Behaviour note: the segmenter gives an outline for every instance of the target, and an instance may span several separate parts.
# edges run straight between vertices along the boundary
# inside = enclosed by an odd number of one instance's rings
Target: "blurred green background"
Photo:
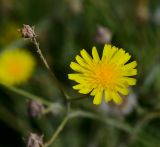
[[[107,105],[97,106],[92,105],[92,99],[87,99],[75,102],[71,104],[74,109],[91,111],[95,113],[103,114],[104,118],[109,116],[115,120],[117,124],[120,122],[127,124],[134,130],[139,130],[134,134],[127,132],[112,125],[101,122],[97,120],[93,120],[84,118],[76,118],[68,122],[64,129],[52,146],[55,147],[125,147],[160,147],[160,66],[160,1],[158,0],[74,0],[0,0],[0,51],[10,48],[26,48],[34,55],[37,61],[37,66],[34,73],[29,81],[25,84],[20,86],[20,88],[55,102],[63,103],[63,98],[55,83],[51,79],[39,57],[36,52],[34,45],[21,39],[17,29],[21,28],[23,24],[35,25],[42,51],[47,59],[60,82],[62,83],[68,93],[73,96],[78,96],[77,92],[72,90],[73,83],[67,79],[67,74],[71,72],[69,65],[79,51],[84,47],[90,54],[92,46],[96,46],[100,54],[105,43],[111,43],[117,47],[121,47],[132,54],[134,60],[138,60],[138,84],[132,89],[133,93],[126,98],[131,100],[119,108]],[[30,132],[36,132],[40,134],[44,134],[44,140],[48,140],[63,118],[63,114],[54,110],[50,113],[39,118],[32,118],[27,115],[27,104],[28,100],[21,96],[1,86],[0,87],[0,147],[10,147],[25,146],[23,139]]]

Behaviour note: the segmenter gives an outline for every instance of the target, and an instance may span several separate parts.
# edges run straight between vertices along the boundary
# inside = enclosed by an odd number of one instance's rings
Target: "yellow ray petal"
[[[121,64],[122,65],[129,61],[129,60],[131,57],[132,56],[128,53],[124,53],[126,54],[122,56],[119,60],[118,64]]]
[[[102,96],[103,92],[101,88],[98,88],[98,89],[93,100],[93,104],[97,105],[101,104],[102,100]]]
[[[122,80],[125,84],[125,82],[129,85],[135,85],[136,83],[136,79],[127,77],[123,77]]]
[[[102,60],[104,60],[111,50],[112,46],[108,44],[105,44],[102,55]]]
[[[76,73],[72,73],[74,74],[68,74],[68,78],[72,80],[77,79],[75,78],[83,77],[82,74]]]
[[[78,90],[83,89],[87,88],[85,89],[93,89],[94,88],[92,84],[85,82],[87,83],[78,84],[74,86],[73,85],[73,89]]]
[[[98,63],[100,60],[96,47],[94,47],[92,48],[92,52],[93,60],[96,62],[94,63]]]
[[[85,88],[80,90],[79,89],[79,93],[86,94],[90,93],[92,89],[90,88]]]
[[[78,90],[82,89],[84,86],[85,85],[80,84],[76,84],[78,85],[73,86],[73,89]]]
[[[83,76],[81,75],[83,74],[79,74],[73,73],[75,74],[68,74],[68,78],[75,81],[79,83],[83,83],[83,84],[87,82]]]
[[[127,70],[123,71],[123,76],[132,76],[137,75],[137,69],[129,69],[131,70]]]
[[[115,55],[118,50],[118,48],[117,48],[114,46],[113,46],[110,51],[111,52],[108,52],[107,56],[106,54],[106,59],[105,60],[109,62],[110,62],[110,61],[114,55]]]
[[[96,87],[95,90],[94,88],[90,94],[92,96],[94,96],[96,94],[97,90]]]
[[[116,89],[118,92],[124,95],[128,95],[129,91],[128,88],[124,88],[117,86]]]
[[[112,97],[113,101],[117,104],[121,104],[122,103],[122,99],[117,92],[111,92]]]
[[[83,58],[87,63],[91,65],[93,63],[92,60],[91,56],[86,52],[87,51],[83,49],[83,50],[80,51],[80,53]]]
[[[113,63],[121,64],[119,62],[120,58],[121,60],[125,54],[125,51],[123,49],[119,49],[114,55],[112,59],[111,60],[112,64]]]
[[[109,91],[105,90],[104,93],[104,97],[106,102],[108,102],[112,100],[111,95],[110,97]]]
[[[132,61],[132,62],[125,65],[123,67],[124,70],[128,69],[132,69],[136,67],[137,66],[137,62],[136,61]]]
[[[75,58],[76,60],[82,67],[90,69],[90,66],[86,63],[84,59],[82,59],[78,54]]]
[[[85,72],[87,70],[78,64],[74,62],[71,62],[70,67],[74,70],[78,72]]]

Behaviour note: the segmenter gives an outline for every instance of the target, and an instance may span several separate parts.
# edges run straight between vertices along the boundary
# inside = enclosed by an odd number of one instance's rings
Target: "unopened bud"
[[[18,30],[21,34],[23,38],[34,39],[32,38],[36,37],[35,31],[34,27],[32,27],[28,25],[23,24],[23,28]]]
[[[38,101],[36,101],[32,100],[28,102],[28,112],[29,116],[34,117],[40,117],[44,109],[44,107],[42,103]]]
[[[136,9],[137,18],[139,22],[139,23],[143,23],[148,22],[148,21],[150,18],[149,3],[149,1],[147,0],[138,0],[138,3]]]
[[[102,26],[98,26],[97,29],[96,35],[95,38],[96,42],[100,44],[110,43],[112,39],[112,32],[107,28]]]
[[[34,133],[30,133],[27,138],[26,141],[26,147],[43,147],[43,135],[40,136]]]

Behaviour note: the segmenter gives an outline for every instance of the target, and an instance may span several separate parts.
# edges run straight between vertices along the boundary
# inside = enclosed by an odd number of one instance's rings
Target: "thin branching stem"
[[[11,86],[7,86],[5,85],[6,88],[18,94],[30,99],[34,100],[39,101],[46,105],[51,105],[52,102],[46,100],[41,97],[37,96],[23,90],[16,87]]]
[[[130,134],[132,133],[132,127],[125,123],[113,118],[105,116],[105,117],[98,114],[97,114],[90,112],[84,111],[78,110],[80,111],[77,111],[70,113],[69,117],[71,118],[78,117],[82,117],[91,119],[100,121],[104,123],[114,127],[122,130]]]
[[[38,42],[35,36],[32,40],[33,44],[36,46],[37,52],[39,55],[45,66],[52,77],[52,78],[54,81],[54,83],[55,81],[57,85],[63,95],[66,100],[67,100],[69,96],[68,96],[60,83],[54,73],[51,69],[47,61],[43,55],[42,51],[41,50]]]
[[[139,121],[138,122],[135,126],[133,131],[130,137],[128,144],[130,144],[138,137],[138,133],[139,134],[143,127],[146,127],[144,126],[152,120],[156,118],[160,118],[160,112],[151,112],[146,115]]]
[[[68,117],[67,115],[66,118],[65,116],[63,120],[57,129],[54,133],[50,140],[44,144],[44,147],[47,147],[51,145],[55,140],[63,129],[67,122],[69,118]]]
[[[62,130],[65,126],[68,121],[69,120],[76,117],[82,117],[91,119],[100,121],[104,123],[112,126],[122,130],[130,134],[131,134],[133,130],[132,131],[132,127],[127,124],[123,123],[125,122],[120,122],[114,119],[110,118],[106,117],[108,118],[105,118],[96,114],[95,114],[91,112],[81,111],[82,110],[78,111],[71,112],[65,116],[61,123],[58,127],[56,131],[53,134],[50,140],[45,143],[44,147],[49,147],[56,139],[59,135]]]

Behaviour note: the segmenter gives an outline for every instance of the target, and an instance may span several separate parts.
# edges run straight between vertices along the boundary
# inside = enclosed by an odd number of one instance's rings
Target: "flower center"
[[[119,68],[110,64],[100,64],[102,65],[98,65],[96,68],[94,74],[95,72],[95,79],[94,79],[96,84],[105,88],[109,87],[112,88],[116,86],[117,80],[120,75],[119,76],[120,71],[119,73]]]
[[[23,72],[23,68],[21,64],[22,63],[16,62],[15,61],[11,63],[8,65],[8,73],[9,73],[14,76],[18,76]]]

